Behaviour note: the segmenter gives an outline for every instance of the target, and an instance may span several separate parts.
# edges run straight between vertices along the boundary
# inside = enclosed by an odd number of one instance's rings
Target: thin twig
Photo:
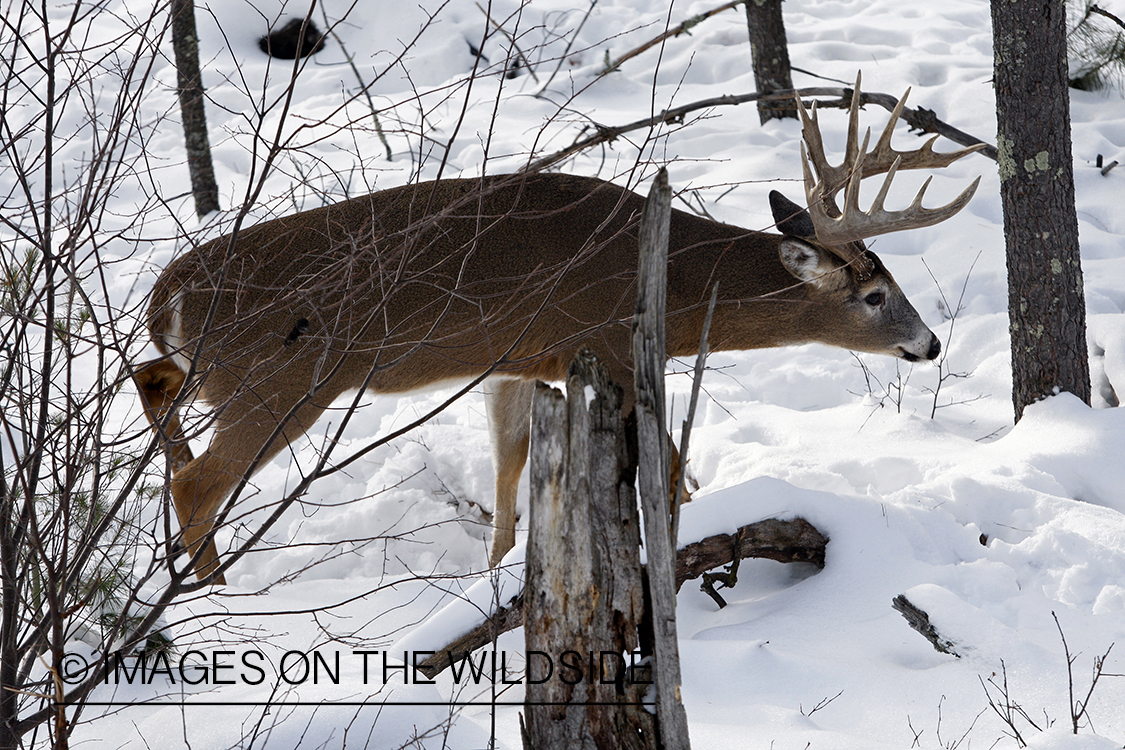
[[[1100,678],[1103,674],[1104,663],[1113,647],[1113,642],[1103,655],[1094,659],[1093,675],[1089,689],[1084,699],[1076,702],[1074,696],[1074,684],[1072,667],[1078,656],[1071,656],[1064,632],[1056,614],[1053,610],[1052,615],[1062,641],[1067,662],[1069,709],[1073,734],[1077,735],[1082,717],[1087,714],[1089,702]]]
[[[608,64],[598,77],[603,76],[615,71],[626,61],[646,51],[667,39],[689,32],[689,30],[703,21],[726,10],[731,9],[743,4],[744,0],[732,0],[723,5],[696,15],[675,27],[664,32],[634,49],[624,54]]]
[[[341,38],[336,34],[334,25],[330,23],[323,3],[321,7],[327,32],[331,35],[343,52],[346,60],[360,84],[361,90],[368,102],[377,135],[385,149],[387,161],[392,161],[392,151],[381,125],[378,115],[378,110],[369,91],[370,85],[365,82],[358,68],[355,64],[353,55],[348,51]]]
[[[942,350],[942,355],[938,362],[939,372],[939,379],[936,387],[932,390],[933,398],[931,413],[931,419],[935,418],[936,412],[939,407],[938,396],[944,381],[948,378],[970,377],[969,374],[961,373],[943,372],[948,356],[954,328],[958,315],[964,308],[963,304],[969,279],[982,253],[978,252],[966,275],[956,307],[951,307],[938,280],[923,258],[923,264],[937,287],[943,303],[950,314],[950,329]]]
[[[801,73],[810,77],[826,81],[838,83],[844,86],[849,86],[852,82],[821,75],[805,69],[795,66],[791,66],[792,71]]]
[[[474,4],[485,16],[488,21],[501,33],[508,39],[518,56],[517,61],[522,60],[535,83],[539,84],[540,82],[529,61],[528,56],[524,54],[518,45],[514,36],[492,18],[488,10],[481,6],[478,1]]]
[[[1074,689],[1072,667],[1076,658],[1070,655],[1069,648],[1065,636],[1058,619],[1056,613],[1052,610],[1052,616],[1059,631],[1062,642],[1067,663],[1068,687],[1069,702],[1068,707],[1072,722],[1073,731],[1074,735],[1078,733],[1078,726],[1079,714],[1075,714]]]
[[[1015,723],[1017,716],[1022,717],[1037,730],[1041,729],[1030,718],[1021,706],[1012,700],[1009,690],[1005,662],[1001,659],[1001,685],[995,682],[995,672],[986,683],[978,674],[978,679],[985,691],[988,704],[1010,731],[1006,733],[1014,739],[1020,748],[1025,748],[1027,744]],[[989,683],[995,688],[1002,699],[1001,704],[996,701],[988,687]]]
[[[833,702],[843,694],[844,690],[843,688],[835,695],[830,698],[826,696],[819,701],[807,714],[803,711],[803,707],[799,708],[801,714],[807,717],[824,708]]]
[[[568,42],[566,47],[563,52],[559,57],[558,64],[547,81],[536,95],[537,97],[542,95],[550,85],[565,61],[574,43],[597,3],[599,0],[591,0],[590,6],[587,10],[585,15]]]
[[[711,296],[703,323],[698,353],[696,359],[693,377],[693,382],[688,410],[683,424],[679,449],[680,455],[680,470],[674,493],[671,530],[673,540],[678,539],[678,527],[687,473],[687,459],[690,435],[696,412],[701,383],[709,350],[708,337],[714,310],[717,302],[718,281],[713,286]]]

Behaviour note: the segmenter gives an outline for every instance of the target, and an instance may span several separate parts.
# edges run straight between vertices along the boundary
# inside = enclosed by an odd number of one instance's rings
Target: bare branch
[[[658,125],[680,123],[686,115],[696,111],[722,106],[732,106],[761,100],[783,102],[799,97],[837,97],[836,101],[820,103],[820,107],[850,108],[852,100],[852,88],[814,87],[766,93],[754,93],[713,97],[665,110],[658,115],[618,126],[595,125],[596,130],[594,134],[578,140],[570,146],[554,153],[534,160],[520,170],[526,172],[536,172],[555,165],[593,146],[613,141],[625,133]],[[993,160],[998,156],[994,147],[941,121],[928,110],[903,107],[899,116],[913,128],[925,133],[935,133],[961,145],[970,147],[982,144],[978,153]],[[876,104],[894,112],[899,99],[886,94],[863,92],[860,97],[860,105]]]

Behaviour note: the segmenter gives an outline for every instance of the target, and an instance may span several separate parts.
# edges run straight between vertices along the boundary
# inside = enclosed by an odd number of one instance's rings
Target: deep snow
[[[1007,675],[1010,694],[1046,732],[1018,725],[1034,748],[1111,748],[1125,743],[1125,681],[1103,677],[1079,738],[1068,735],[1067,667],[1054,613],[1074,654],[1076,689],[1084,696],[1093,659],[1125,636],[1125,411],[1086,407],[1067,393],[1032,406],[1018,425],[1012,425],[1002,218],[995,163],[972,155],[935,177],[928,205],[945,202],[979,173],[983,184],[967,209],[942,226],[879,238],[874,247],[945,347],[944,370],[817,346],[714,355],[694,431],[690,465],[701,487],[683,515],[683,542],[773,516],[804,516],[831,538],[825,570],[748,560],[724,610],[689,583],[678,597],[685,702],[695,747],[804,748],[1011,747],[981,684]],[[492,589],[485,569],[488,529],[477,508],[492,508],[491,463],[482,400],[473,393],[425,425],[320,484],[231,575],[223,593],[176,608],[170,622],[198,612],[214,616],[173,628],[179,652],[262,649],[275,662],[287,648],[343,653],[347,669],[340,687],[305,684],[282,693],[285,701],[434,701],[414,708],[303,706],[271,709],[233,704],[268,697],[268,684],[190,687],[193,698],[231,706],[131,707],[80,729],[75,747],[398,747],[450,719],[449,699],[489,701],[485,685],[459,692],[447,673],[432,686],[364,687],[351,651],[436,648],[474,609],[457,600],[474,583],[486,603]],[[603,62],[714,3],[599,0],[542,99],[532,78],[485,76],[465,85],[486,21],[475,3],[359,4],[324,2],[361,72],[386,71],[372,88],[395,158],[387,163],[362,103],[335,111],[356,80],[334,40],[300,73],[291,128],[322,117],[357,124],[350,132],[321,126],[296,134],[302,148],[280,162],[259,215],[318,205],[317,189],[339,197],[436,175],[448,147],[444,176],[504,172],[571,142],[584,124],[624,124],[659,109],[717,95],[753,91],[743,13],[730,10],[595,81]],[[793,65],[846,82],[862,69],[865,90],[898,94],[913,86],[910,102],[989,142],[996,138],[988,3],[971,0],[788,0],[784,7]],[[667,164],[675,189],[695,191],[716,219],[767,230],[769,189],[800,194],[799,128],[795,120],[758,125],[752,105],[712,109],[648,136],[641,130],[565,163],[563,170],[646,186],[657,165]],[[1092,164],[1125,153],[1125,104],[1119,94],[1071,93],[1075,172],[1096,397],[1125,388],[1125,230],[1120,169],[1103,177]],[[264,0],[231,0],[198,10],[214,156],[225,207],[241,198],[252,166],[246,114],[267,78],[271,97],[283,90],[289,63],[268,65],[255,44],[270,19],[304,10]],[[577,0],[494,1],[490,13],[515,35],[544,82],[590,6]],[[493,729],[500,747],[519,748],[518,707],[467,707],[455,711],[452,729],[423,741],[425,747],[484,748]],[[440,404],[444,392],[398,399],[372,397],[348,435],[357,446]],[[147,148],[160,156],[150,176],[166,197],[187,192],[181,133],[174,116],[159,127]],[[136,297],[180,246],[161,240],[119,273],[117,293]],[[890,607],[902,592],[926,611],[962,657],[939,654]],[[257,474],[255,505],[267,506],[297,474],[287,456]],[[163,60],[148,104],[153,114],[174,110],[173,69]],[[105,688],[94,700],[144,699],[180,691],[158,680],[152,685]],[[831,109],[820,114],[827,147],[838,160],[847,118]],[[690,379],[679,373],[668,378],[674,424],[682,420]],[[507,41],[494,34],[482,49],[494,65],[504,59]],[[519,668],[522,630],[497,643]],[[153,216],[149,236],[176,236],[172,220]],[[323,424],[300,450],[297,462],[312,462]],[[499,701],[520,701],[522,688],[498,685]],[[190,202],[174,200],[180,221],[195,224]],[[268,585],[324,556],[330,558],[283,584]],[[886,113],[869,107],[863,123],[881,129]],[[911,196],[921,178],[902,174],[898,190]],[[894,141],[901,149],[917,142],[901,125]],[[796,72],[796,86],[834,85]],[[435,20],[396,64],[431,12]],[[1115,647],[1106,671],[1125,672]],[[202,233],[222,233],[215,216]],[[508,559],[518,576],[519,548]]]

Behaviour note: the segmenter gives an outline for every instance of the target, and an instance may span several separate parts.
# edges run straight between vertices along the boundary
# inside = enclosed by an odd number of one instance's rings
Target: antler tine
[[[879,163],[879,156],[891,155],[895,157],[891,161],[891,165],[895,164],[898,158],[905,154],[897,152],[890,146],[890,141],[897,123],[905,106],[906,101],[912,90],[909,86],[897,102],[880,137],[876,143],[874,150],[869,156],[868,167],[863,176],[871,176],[885,172],[890,168]],[[928,143],[923,145],[923,149],[929,148],[938,136],[934,136]]]
[[[802,126],[802,162],[806,169],[807,175],[808,160],[811,160],[819,180],[823,182],[826,177],[826,172],[833,171],[827,162],[819,127],[816,102],[812,103],[811,114],[806,108],[799,95],[796,99]],[[808,177],[805,185],[810,184]],[[806,145],[808,154],[806,155]]]
[[[801,144],[802,167],[805,183],[807,204],[817,239],[848,264],[854,264],[861,276],[868,277],[874,272],[875,266],[866,255],[863,246],[855,243],[851,239],[833,240],[833,229],[842,228],[844,219],[835,202],[835,196],[841,184],[846,185],[845,211],[849,202],[858,202],[858,191],[859,179],[837,179],[828,175],[843,173],[852,161],[847,160],[838,168],[830,168],[823,156],[823,149],[817,132],[817,144],[821,153],[820,164],[823,168],[818,181],[814,179],[809,160],[806,156],[805,143]],[[857,167],[861,168],[870,136],[870,130],[865,135],[862,149],[848,145],[856,154],[854,161]],[[835,189],[824,190],[827,183],[836,185]],[[813,166],[818,166],[814,157]]]
[[[856,167],[865,161],[869,129],[862,148],[859,143],[859,112],[861,100],[860,91],[861,76],[857,73],[857,80],[849,110],[849,121],[844,161],[836,167],[828,163],[817,118],[816,101],[813,102],[811,116],[798,96],[798,109],[802,122],[804,143],[808,146],[807,157],[811,162],[817,178],[815,182],[806,181],[806,196],[816,195],[828,205],[830,213],[838,214],[838,209],[834,211],[836,195],[850,184],[852,175],[857,173]]]
[[[861,72],[857,71],[857,77],[849,110],[848,129],[844,161],[840,167],[845,173],[844,178],[850,181],[851,175],[862,173],[856,168],[859,162],[864,160],[870,133],[870,127],[866,133],[863,148],[859,147],[858,139],[859,133],[859,113],[862,99],[861,94]]]
[[[866,155],[863,177],[868,177],[887,172],[896,161],[901,158],[900,169],[929,169],[942,168],[963,157],[984,147],[983,143],[949,153],[935,153],[932,147],[940,135],[933,135],[920,148],[910,151],[897,151],[890,144],[894,129],[901,116],[912,89],[908,87],[893,109],[885,127],[873,150]],[[857,92],[859,83],[857,78]]]
[[[872,211],[884,212],[884,202],[889,190],[892,181],[900,165],[901,159],[897,158],[892,164],[872,204]],[[931,178],[929,176],[924,184],[922,189],[916,199],[920,198],[921,194],[928,186]],[[856,203],[858,207],[858,200]]]
[[[805,144],[801,148],[806,197],[818,240],[841,253],[845,260],[855,260],[851,243],[880,234],[933,225],[951,217],[963,208],[971,198],[979,183],[980,177],[948,205],[933,209],[924,209],[921,204],[930,179],[926,181],[907,209],[900,211],[886,211],[884,204],[893,178],[899,169],[941,168],[982,148],[983,144],[940,155],[932,150],[936,135],[916,150],[898,152],[890,144],[895,126],[903,111],[910,89],[897,101],[889,120],[872,150],[868,151],[871,132],[867,129],[861,146],[859,142],[859,118],[861,78],[858,74],[849,112],[848,134],[844,163],[835,167],[828,165],[814,105],[811,117],[798,98]],[[884,173],[886,177],[869,211],[864,212],[859,206],[860,179]],[[836,196],[842,189],[844,193],[843,210],[836,203]]]
[[[854,205],[858,208],[859,190],[864,163],[867,155],[867,148],[870,138],[870,128],[865,134],[863,143],[853,162],[848,162],[853,165],[845,186],[845,200],[842,214],[847,215],[848,207]],[[885,192],[887,187],[886,183],[880,192]]]
[[[928,177],[910,205],[901,211],[886,211],[883,206],[891,182],[899,166],[897,161],[892,166],[871,208],[865,212],[858,206],[858,190],[849,185],[842,214],[837,218],[828,217],[822,205],[816,209],[810,204],[810,211],[818,240],[831,248],[882,234],[930,226],[950,218],[962,209],[973,196],[980,182],[980,176],[954,200],[942,207],[927,209],[922,207],[923,196],[932,179]]]
[[[853,100],[848,142],[845,159],[839,166],[833,166],[828,162],[819,125],[817,103],[813,101],[810,113],[805,107],[801,99],[797,97],[798,109],[802,123],[802,135],[804,144],[808,146],[807,157],[816,173],[816,180],[812,182],[806,180],[806,192],[808,193],[810,184],[816,186],[823,200],[833,205],[837,194],[846,184],[859,151],[853,131],[858,128],[858,111],[855,98]]]

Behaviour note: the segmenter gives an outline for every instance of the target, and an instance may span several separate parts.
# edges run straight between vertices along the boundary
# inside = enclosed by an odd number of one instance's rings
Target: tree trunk
[[[566,399],[555,389],[539,384],[534,397],[530,465],[531,496],[525,594],[525,638],[527,658],[524,747],[548,750],[554,748],[656,750],[654,719],[641,704],[649,678],[632,679],[622,654],[632,654],[638,647],[638,626],[643,609],[639,555],[639,520],[627,453],[621,408],[621,389],[610,383],[603,367],[587,352],[582,352],[569,369]],[[559,668],[570,653],[569,662],[585,666],[585,679],[575,681]]]
[[[746,0],[745,4],[752,58],[752,65],[757,92],[764,93],[793,88],[786,36],[780,0]],[[762,125],[774,118],[796,118],[796,113],[791,104],[758,100],[758,109]]]
[[[1062,389],[1090,403],[1090,381],[1085,330],[1085,310],[1074,195],[1067,79],[1065,4],[1060,0],[992,0],[998,128],[998,147],[1009,281],[1009,306],[1015,416],[1018,421],[1027,405]]]
[[[188,164],[197,215],[201,217],[220,209],[217,186],[213,169],[204,106],[204,98],[199,65],[198,41],[192,0],[171,0],[170,9],[172,16],[172,39],[177,75],[177,85],[188,160]]]

